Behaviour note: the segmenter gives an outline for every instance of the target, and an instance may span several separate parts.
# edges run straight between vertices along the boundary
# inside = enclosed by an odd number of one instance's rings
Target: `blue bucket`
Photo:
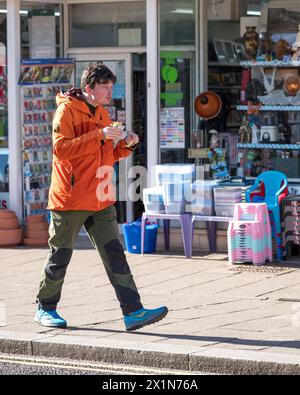
[[[122,225],[123,229],[126,250],[131,253],[136,254],[141,254],[141,219],[133,222],[124,224]],[[147,222],[145,226],[144,249],[144,253],[152,253],[156,251],[156,246],[158,223],[149,223]]]

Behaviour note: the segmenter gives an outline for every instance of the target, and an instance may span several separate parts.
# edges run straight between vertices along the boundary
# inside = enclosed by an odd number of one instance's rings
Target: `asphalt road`
[[[0,375],[150,375],[189,375],[189,372],[172,370],[159,369],[131,366],[115,365],[93,362],[66,360],[51,358],[36,357],[1,354],[0,355]]]

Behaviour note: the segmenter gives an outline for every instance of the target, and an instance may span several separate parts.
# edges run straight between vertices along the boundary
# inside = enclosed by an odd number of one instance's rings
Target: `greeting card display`
[[[55,97],[62,90],[64,91],[70,88],[71,76],[73,69],[73,63],[71,59],[40,60],[34,59],[22,61],[21,72],[19,83],[21,85],[22,113],[22,132],[24,191],[24,210],[25,216],[36,214],[46,214],[48,201],[48,197],[52,168],[52,122],[56,106]],[[58,74],[63,82],[59,83],[58,78]],[[46,80],[46,74],[50,77]]]

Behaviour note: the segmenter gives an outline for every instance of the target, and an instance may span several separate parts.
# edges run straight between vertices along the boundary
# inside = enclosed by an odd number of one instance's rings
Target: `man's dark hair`
[[[115,83],[117,79],[116,77],[108,67],[103,64],[99,63],[91,65],[83,72],[81,79],[81,89],[85,92],[85,88],[88,84],[92,89],[94,88],[96,84],[105,84],[109,82],[109,81],[113,82],[113,85]]]

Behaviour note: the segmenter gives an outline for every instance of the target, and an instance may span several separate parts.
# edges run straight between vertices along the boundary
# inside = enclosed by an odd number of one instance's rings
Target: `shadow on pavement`
[[[166,339],[188,340],[206,342],[211,342],[213,346],[216,343],[225,343],[237,345],[253,346],[268,347],[280,347],[287,348],[300,349],[300,340],[291,340],[293,341],[285,340],[264,340],[246,339],[230,337],[222,337],[190,335],[164,334],[148,332],[139,331],[129,332],[120,330],[104,329],[90,328],[82,327],[70,326],[65,330],[75,331],[79,330],[84,331],[95,331],[118,334],[125,333],[130,335],[135,334],[133,335],[139,334],[143,336],[160,337]]]

